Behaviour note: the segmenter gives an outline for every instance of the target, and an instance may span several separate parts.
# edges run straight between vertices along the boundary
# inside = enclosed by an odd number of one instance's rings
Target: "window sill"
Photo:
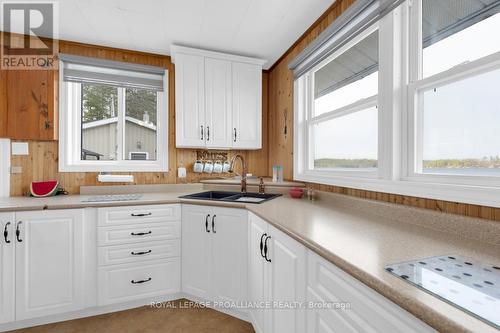
[[[405,179],[403,180],[387,180],[375,178],[347,177],[336,176],[331,177],[295,173],[294,180],[351,188],[370,191],[432,199],[463,203],[480,205],[500,208],[500,187],[484,186],[430,182],[418,181]]]

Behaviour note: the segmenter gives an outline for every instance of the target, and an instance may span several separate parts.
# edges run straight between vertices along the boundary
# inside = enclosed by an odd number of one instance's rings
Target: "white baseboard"
[[[95,307],[88,308],[78,311],[31,319],[13,322],[0,325],[0,332],[4,332],[12,330],[36,326],[58,322],[94,316],[131,309],[140,307],[151,304],[153,302],[165,302],[185,298],[185,295],[181,293],[176,293],[167,295],[159,296],[117,304]]]
[[[237,310],[224,308],[214,307],[210,307],[213,309],[239,319],[247,322],[251,322],[251,320],[248,312],[243,310]],[[186,293],[183,293],[183,298],[190,300],[190,301],[203,303],[209,301],[196,296],[191,295]]]

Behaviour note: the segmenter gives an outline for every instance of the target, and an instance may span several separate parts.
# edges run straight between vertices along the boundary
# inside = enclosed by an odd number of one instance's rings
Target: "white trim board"
[[[0,197],[9,197],[10,193],[10,158],[11,154],[10,153],[10,139],[0,139]]]

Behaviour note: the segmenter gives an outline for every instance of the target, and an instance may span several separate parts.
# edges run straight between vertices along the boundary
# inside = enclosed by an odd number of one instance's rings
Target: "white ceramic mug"
[[[196,173],[202,173],[204,168],[204,166],[202,162],[203,161],[198,160],[196,161],[195,162],[193,166],[193,171]]]
[[[206,161],[204,165],[204,167],[203,172],[208,173],[209,173],[209,174],[213,172],[213,168],[214,166],[212,161]]]
[[[216,161],[213,166],[213,172],[216,173],[220,173],[218,174],[222,173],[223,170],[223,166],[221,161]]]

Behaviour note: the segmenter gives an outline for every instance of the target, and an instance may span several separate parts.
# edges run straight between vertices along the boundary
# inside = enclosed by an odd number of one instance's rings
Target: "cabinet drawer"
[[[143,262],[148,260],[177,257],[180,257],[180,239],[175,239],[171,240],[166,240],[123,245],[100,247],[98,251],[98,255],[99,265],[104,266],[102,265],[120,264],[136,262]]]
[[[146,241],[150,241],[181,238],[181,221],[176,222],[162,223],[124,226],[98,227],[98,245],[101,246],[134,243]]]
[[[174,204],[170,205],[153,205],[135,206],[121,207],[99,208],[98,211],[98,226],[105,226],[129,224],[148,223],[155,223],[171,221],[176,221],[181,219],[181,210],[179,204]]]
[[[98,279],[98,301],[99,305],[103,305],[128,301],[144,298],[180,292],[180,258],[172,258],[168,259],[158,260],[140,264],[134,264],[116,265],[99,268]]]

